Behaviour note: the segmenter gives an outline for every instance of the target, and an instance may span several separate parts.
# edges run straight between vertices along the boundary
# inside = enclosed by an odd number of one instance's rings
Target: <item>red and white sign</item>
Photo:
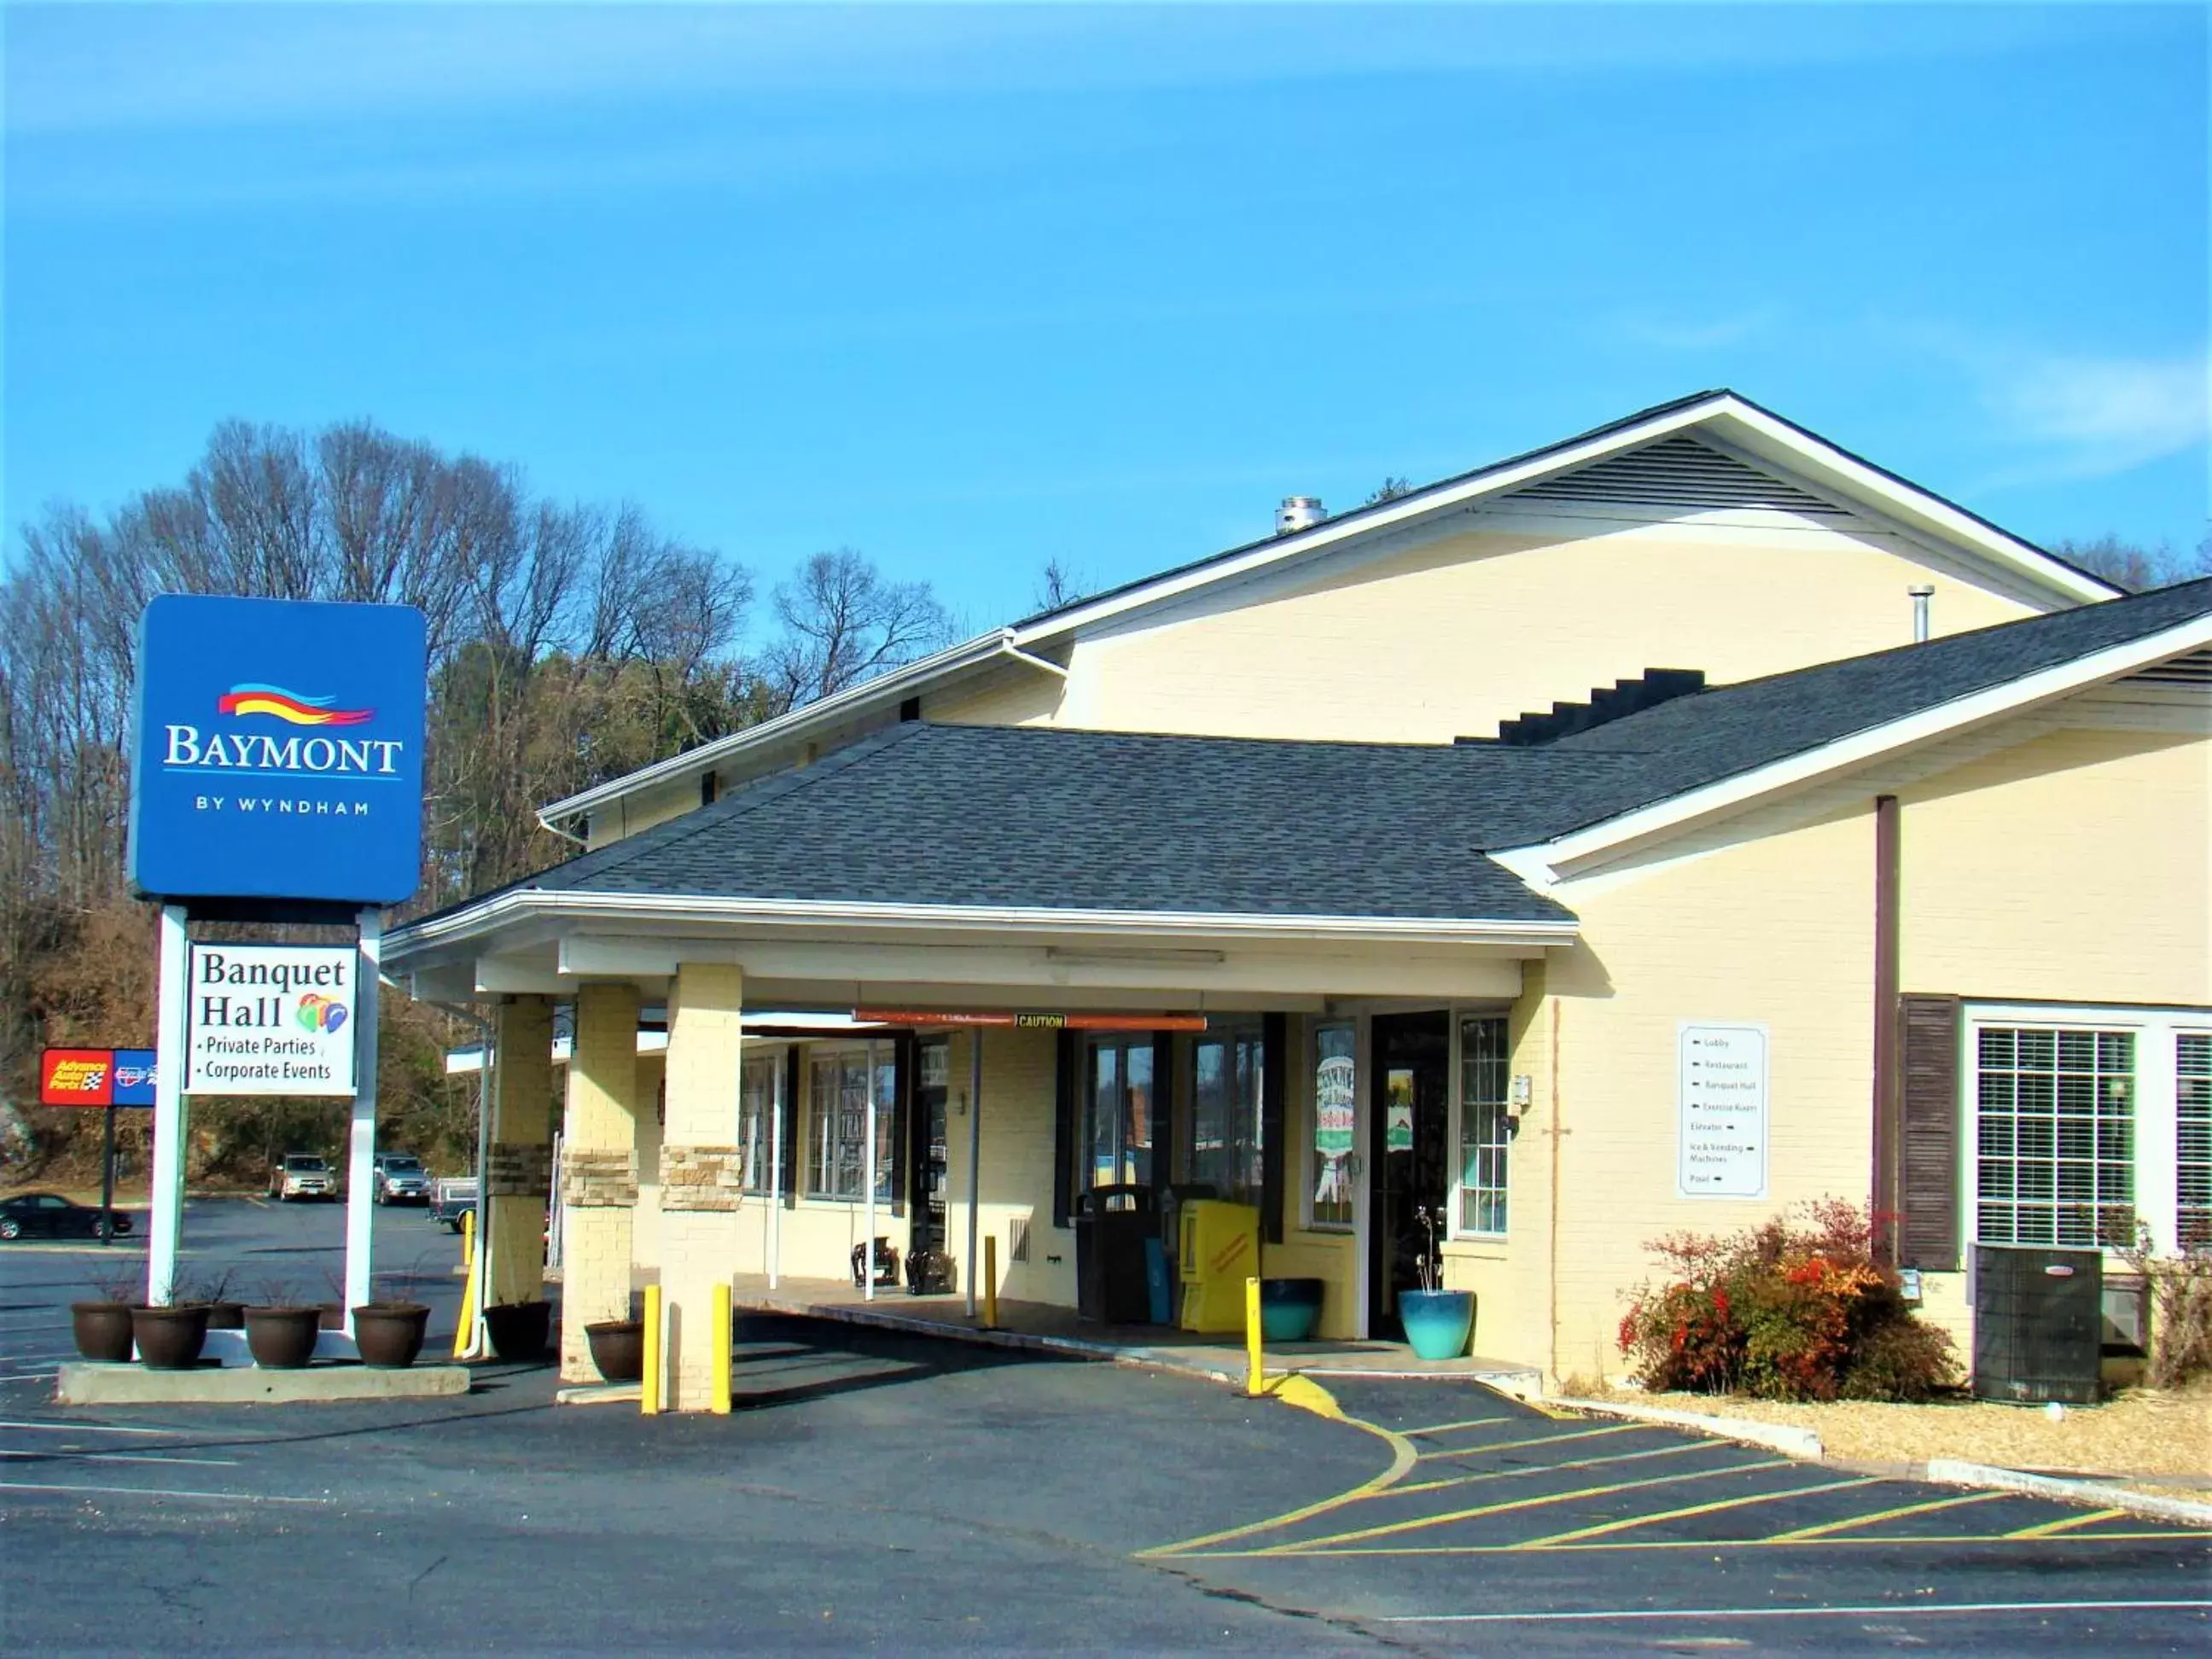
[[[40,1103],[51,1106],[105,1107],[113,1103],[114,1054],[109,1049],[49,1048],[43,1050],[40,1065]]]

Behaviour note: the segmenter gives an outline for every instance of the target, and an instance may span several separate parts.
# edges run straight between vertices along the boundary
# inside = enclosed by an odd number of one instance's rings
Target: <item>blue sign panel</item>
[[[149,602],[141,623],[134,725],[130,872],[137,890],[149,896],[398,904],[414,896],[420,877],[426,661],[424,620],[415,608],[167,594]]]
[[[155,1050],[118,1049],[114,1051],[112,1102],[117,1107],[150,1107],[155,1104],[156,1054]]]

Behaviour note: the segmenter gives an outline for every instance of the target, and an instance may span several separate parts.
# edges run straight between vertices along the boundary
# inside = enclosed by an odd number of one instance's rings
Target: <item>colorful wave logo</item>
[[[311,993],[302,996],[295,1013],[296,1021],[302,1028],[313,1032],[332,1033],[340,1029],[348,1018],[347,1008],[337,1000]]]
[[[230,715],[267,714],[297,726],[353,726],[366,723],[374,717],[374,709],[347,710],[332,708],[335,698],[302,696],[278,686],[256,683],[240,683],[218,699],[218,712]]]

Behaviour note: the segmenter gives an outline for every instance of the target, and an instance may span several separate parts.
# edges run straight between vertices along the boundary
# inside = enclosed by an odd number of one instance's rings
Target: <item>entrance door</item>
[[[1420,1223],[1423,1208],[1437,1221],[1433,1237],[1440,1243],[1445,1234],[1450,1176],[1449,1156],[1449,1028],[1448,1013],[1441,1012],[1376,1017],[1372,1022],[1373,1054],[1369,1237],[1370,1335],[1393,1339],[1403,1336],[1396,1307],[1399,1291],[1419,1286],[1419,1259],[1431,1250],[1431,1235]]]
[[[915,1076],[912,1097],[910,1175],[906,1188],[910,1206],[909,1260],[946,1249],[947,1161],[947,1102],[949,1088],[949,1040],[943,1036],[922,1036],[915,1045]]]

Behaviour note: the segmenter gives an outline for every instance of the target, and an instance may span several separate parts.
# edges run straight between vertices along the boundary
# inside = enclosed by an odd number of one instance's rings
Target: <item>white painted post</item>
[[[771,1124],[769,1194],[769,1232],[767,1255],[768,1283],[771,1291],[778,1286],[780,1269],[780,1237],[783,1176],[781,1158],[788,1063],[780,1056],[775,1064],[771,1098]]]
[[[186,913],[182,906],[164,905],[161,912],[158,954],[155,1099],[148,1260],[148,1302],[164,1306],[173,1299],[184,1194],[186,1121],[182,1089],[186,1060],[186,1018],[189,995]]]
[[[360,911],[356,1000],[356,1079],[348,1170],[344,1329],[349,1336],[354,1331],[353,1309],[371,1300],[373,1279],[373,1161],[374,1151],[378,1070],[378,1015],[382,933],[381,909],[371,906]]]
[[[866,1051],[866,1102],[865,1121],[864,1183],[865,1188],[863,1249],[863,1300],[872,1302],[875,1297],[876,1264],[874,1244],[876,1218],[876,1182],[878,1109],[876,1091],[877,1047],[871,1043]]]
[[[979,1222],[980,1120],[982,1076],[982,1028],[971,1028],[971,1083],[969,1106],[969,1160],[967,1248],[967,1315],[972,1319],[977,1312],[978,1279],[981,1266],[978,1253]]]

